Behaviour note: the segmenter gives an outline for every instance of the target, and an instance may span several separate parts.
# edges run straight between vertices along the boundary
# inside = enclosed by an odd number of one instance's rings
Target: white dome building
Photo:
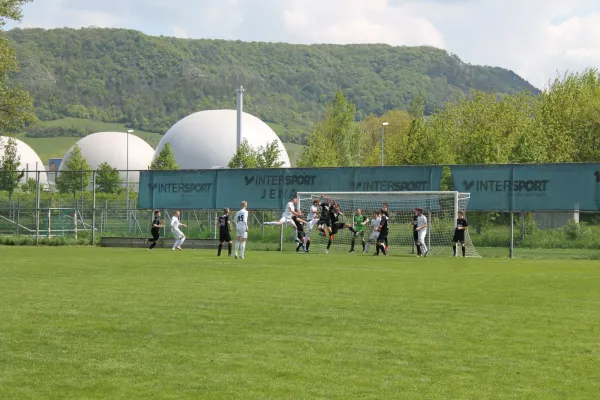
[[[35,151],[28,145],[21,140],[15,139],[17,149],[17,153],[20,158],[20,170],[27,172],[19,182],[24,183],[28,178],[37,179],[36,172],[37,170],[42,171],[40,174],[40,184],[45,186],[48,185],[48,177],[46,171],[45,165]],[[8,143],[8,138],[4,136],[0,136],[0,160],[4,155],[4,151],[5,147]]]
[[[87,136],[83,138],[76,143],[81,150],[82,155],[94,170],[98,168],[102,163],[106,162],[112,167],[122,171],[120,175],[124,183],[127,179],[127,163],[129,166],[129,179],[130,183],[135,183],[139,182],[139,170],[147,170],[153,159],[154,151],[152,147],[142,139],[132,134],[128,134],[124,132],[99,132]],[[66,169],[66,164],[74,147],[73,145],[64,156],[59,168],[59,172]],[[127,146],[129,149],[129,159],[127,162]],[[129,135],[128,144],[127,143],[127,135]]]
[[[237,141],[237,110],[208,110],[192,114],[182,119],[170,128],[159,143],[155,152],[155,158],[168,142],[171,146],[177,163],[181,169],[199,169],[226,168],[236,151]],[[254,147],[265,146],[270,142],[276,141],[281,152],[278,160],[284,163],[281,167],[290,167],[290,160],[285,148],[275,132],[265,123],[251,114],[242,113],[242,140],[246,139],[250,145]]]

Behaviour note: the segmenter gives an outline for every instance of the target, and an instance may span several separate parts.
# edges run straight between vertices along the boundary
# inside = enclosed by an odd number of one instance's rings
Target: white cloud
[[[23,26],[60,27],[100,26],[134,28],[150,34],[173,35],[179,37],[214,38],[302,43],[386,43],[394,45],[430,45],[444,48],[458,55],[466,62],[499,66],[512,69],[539,87],[555,76],[557,70],[581,70],[587,67],[600,66],[600,2],[595,0],[307,0],[173,0],[43,0],[26,5]]]

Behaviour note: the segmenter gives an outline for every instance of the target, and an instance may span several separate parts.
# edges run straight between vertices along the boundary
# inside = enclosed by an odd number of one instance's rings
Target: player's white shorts
[[[236,237],[242,238],[243,239],[247,239],[248,235],[248,233],[246,230],[246,228],[237,228],[236,231]]]
[[[176,230],[172,229],[172,233],[175,239],[178,239],[185,238],[185,235],[180,230]]]
[[[427,234],[427,229],[422,229],[418,231],[418,234],[419,242],[424,243],[425,243],[425,239]]]
[[[369,239],[370,240],[377,240],[379,236],[379,232],[377,231],[373,231],[370,236]]]
[[[282,216],[278,223],[283,225],[288,224],[293,227],[295,227],[295,225],[292,220],[291,217]]]
[[[313,219],[309,221],[308,220],[307,227],[307,236],[309,236],[314,227],[317,225],[318,219]]]

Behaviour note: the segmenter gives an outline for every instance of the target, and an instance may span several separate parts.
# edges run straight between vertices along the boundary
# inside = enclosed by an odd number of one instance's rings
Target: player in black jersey
[[[457,257],[457,243],[460,242],[462,247],[462,256],[466,258],[465,235],[465,231],[468,227],[468,223],[462,211],[459,211],[455,229],[452,241],[453,243],[453,249],[454,257]]]
[[[160,220],[160,211],[155,209],[154,213],[154,217],[152,223],[151,232],[152,238],[147,240],[151,242],[150,248],[149,246],[148,250],[150,251],[155,247],[160,236],[160,228],[164,226],[162,222]]]
[[[228,243],[228,256],[232,256],[232,246],[231,231],[230,212],[229,208],[224,208],[224,214],[217,219],[217,226],[219,230],[219,237],[218,256],[220,256],[224,243]]]
[[[320,217],[317,223],[317,227],[320,232],[326,237],[330,236],[331,225],[330,212],[332,205],[332,199],[328,198],[322,202],[320,208],[321,208]]]
[[[306,243],[306,247],[304,247],[304,239],[306,235],[304,228],[305,224],[306,226],[306,221],[295,215],[291,218],[296,227],[297,236],[296,241],[298,244],[296,248],[297,254],[303,247],[304,252],[308,252],[308,248],[310,245],[310,238],[307,239]]]
[[[337,234],[339,230],[346,228],[350,230],[352,233],[356,233],[356,231],[349,223],[339,222],[339,216],[344,214],[339,210],[339,204],[334,203],[330,209],[329,213],[329,217],[331,224],[331,233],[329,237],[327,248],[327,252],[329,250],[335,235]]]
[[[421,247],[420,242],[418,237],[417,224],[418,214],[416,210],[414,210],[414,213],[412,221],[410,225],[412,226],[413,235],[413,239],[417,250],[417,257],[421,257],[422,253],[421,252]]]
[[[389,221],[389,207],[387,202],[384,202],[382,205],[382,209],[386,214]],[[387,235],[386,234],[385,243],[385,247],[386,251],[389,251],[389,248]]]
[[[382,208],[379,215],[380,215],[381,221],[378,229],[379,233],[377,240],[377,249],[374,255],[378,256],[381,250],[384,256],[388,256],[387,255],[385,244],[387,238],[388,232],[388,219],[389,219],[387,211]]]

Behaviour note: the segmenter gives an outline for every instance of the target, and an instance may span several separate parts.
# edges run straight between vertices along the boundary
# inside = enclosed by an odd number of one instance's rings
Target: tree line
[[[424,99],[416,98],[406,110],[391,110],[380,116],[372,115],[359,122],[355,122],[356,106],[338,90],[333,102],[326,107],[324,115],[308,138],[308,143],[298,163],[300,167],[366,166],[379,165],[381,158],[380,139],[384,134],[384,159],[386,165],[468,164],[536,163],[553,162],[600,162],[600,73],[595,69],[588,69],[580,73],[565,73],[559,76],[540,94],[524,92],[508,95],[474,90],[467,96],[457,96],[427,117],[424,111]],[[382,122],[389,122],[384,128]]]

